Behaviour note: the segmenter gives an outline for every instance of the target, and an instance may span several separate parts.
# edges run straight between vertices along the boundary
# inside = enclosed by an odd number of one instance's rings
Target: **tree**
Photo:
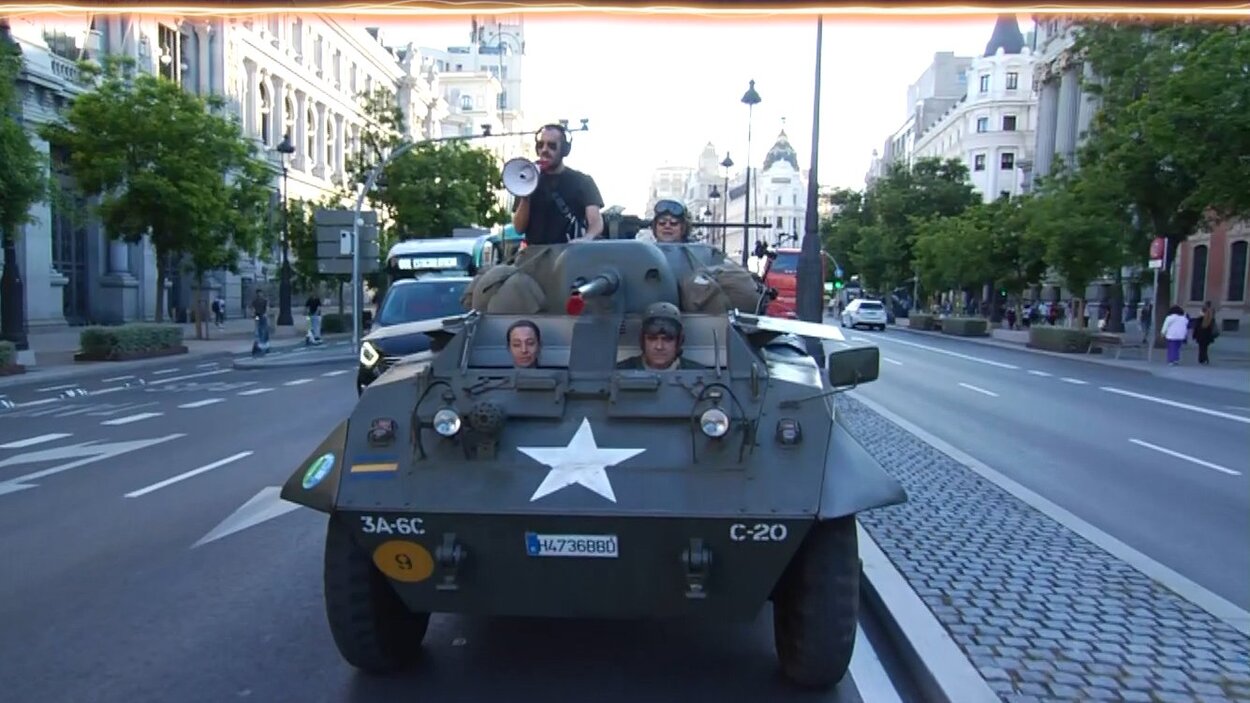
[[[0,242],[3,246],[3,272],[0,276],[0,339],[14,342],[18,349],[26,349],[24,288],[16,255],[16,241],[20,227],[31,221],[30,206],[47,198],[46,160],[32,145],[18,115],[18,98],[15,88],[22,61],[20,50],[9,40],[7,24],[0,28],[0,165]]]
[[[164,320],[164,283],[176,261],[187,253],[198,273],[221,266],[232,266],[241,251],[255,252],[273,235],[262,225],[261,202],[267,203],[267,192],[260,194],[271,175],[235,122],[217,112],[224,103],[218,96],[206,100],[184,91],[176,82],[135,71],[132,59],[107,56],[100,66],[82,64],[87,79],[96,81],[94,89],[79,96],[61,122],[44,126],[43,138],[68,149],[68,168],[84,194],[99,196],[98,214],[109,235],[134,243],[149,236],[157,257],[156,320]]]
[[[847,274],[860,273],[860,263],[854,253],[866,227],[870,226],[872,220],[871,211],[865,208],[864,193],[855,190],[841,188],[836,190],[829,196],[834,209],[833,215],[821,222],[821,238],[824,250],[832,255],[842,266]]]
[[[1079,28],[1073,51],[1087,62],[1100,79],[1085,87],[1101,99],[1101,107],[1091,126],[1089,137],[1078,154],[1082,172],[1097,166],[1097,176],[1113,181],[1139,215],[1141,228],[1129,228],[1127,250],[1137,250],[1144,233],[1168,238],[1168,261],[1172,261],[1181,242],[1212,222],[1250,215],[1250,191],[1243,186],[1250,178],[1250,98],[1250,45],[1244,24],[1188,21],[1152,22],[1131,18],[1123,21],[1088,23]],[[1155,308],[1167,309],[1171,275],[1166,268],[1160,272]]]

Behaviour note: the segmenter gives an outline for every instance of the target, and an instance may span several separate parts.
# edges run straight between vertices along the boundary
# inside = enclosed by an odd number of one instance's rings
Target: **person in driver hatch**
[[[657,302],[649,306],[646,310],[640,331],[639,343],[642,351],[640,355],[624,359],[617,364],[617,369],[648,370],[706,369],[702,364],[684,359],[681,355],[684,336],[680,312],[676,306],[667,302]]]
[[[541,173],[536,190],[529,196],[516,198],[512,222],[518,232],[524,233],[527,245],[542,245],[561,244],[580,239],[596,239],[603,236],[604,224],[601,213],[604,203],[596,184],[591,176],[565,166],[564,159],[572,148],[566,128],[559,124],[549,124],[540,129],[536,135],[536,152]]]
[[[541,348],[541,333],[536,324],[529,320],[520,320],[510,325],[506,332],[506,339],[515,367],[520,368],[537,368]]]
[[[681,203],[674,200],[665,199],[657,202],[654,209],[650,228],[657,243],[672,242],[688,242],[691,224],[687,208]]]

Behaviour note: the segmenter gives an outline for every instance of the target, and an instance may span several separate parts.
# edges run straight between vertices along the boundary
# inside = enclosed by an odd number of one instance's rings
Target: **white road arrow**
[[[192,546],[194,548],[222,538],[234,533],[257,525],[298,509],[303,506],[283,500],[280,496],[281,486],[270,486],[263,489]]]
[[[99,443],[95,441],[19,454],[11,457],[0,462],[0,468],[21,465],[70,459],[76,460],[0,482],[0,496],[36,487],[28,482],[40,479],[88,464],[183,437],[186,434],[178,433],[152,439],[107,443]]]

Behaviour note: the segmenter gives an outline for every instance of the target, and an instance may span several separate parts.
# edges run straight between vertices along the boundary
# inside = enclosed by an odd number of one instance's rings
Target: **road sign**
[[[337,259],[341,258],[350,261],[352,257],[351,240],[351,229],[344,230],[327,230],[324,234],[319,232],[319,237],[317,243],[317,256],[318,260]],[[360,227],[362,261],[379,258],[379,245],[376,235],[376,229]]]
[[[1156,237],[1151,242],[1149,254],[1149,269],[1159,269],[1163,267],[1166,256],[1167,244],[1166,238],[1160,237]]]

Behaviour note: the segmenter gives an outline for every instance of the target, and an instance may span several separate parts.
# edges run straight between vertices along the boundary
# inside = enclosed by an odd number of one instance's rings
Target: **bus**
[[[767,316],[793,319],[797,317],[797,273],[801,250],[797,248],[778,248],[769,251],[762,277],[765,285],[777,291],[777,298],[770,302],[766,311]],[[821,282],[827,278],[826,262],[822,256],[821,263]]]

